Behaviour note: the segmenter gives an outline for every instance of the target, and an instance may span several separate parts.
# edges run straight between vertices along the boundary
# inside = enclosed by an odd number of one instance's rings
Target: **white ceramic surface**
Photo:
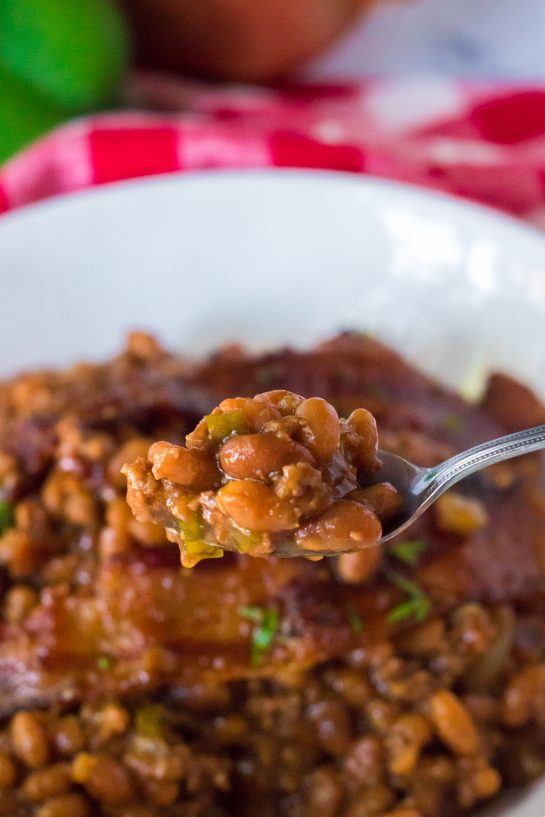
[[[545,50],[542,45],[545,28],[545,3],[541,0],[381,0],[352,31],[307,66],[303,73],[310,77],[328,80],[335,77],[379,75],[383,76],[425,74],[466,77],[471,80],[478,79],[542,81],[545,77]]]
[[[287,342],[304,345],[344,327],[368,330],[392,343],[424,368],[454,386],[477,381],[490,367],[511,371],[545,394],[545,238],[539,233],[485,209],[399,185],[334,173],[276,172],[185,175],[121,184],[29,208],[0,219],[0,372],[9,373],[28,366],[64,364],[82,357],[100,358],[117,350],[128,327],[154,329],[170,345],[198,353],[228,339],[241,339],[260,346]],[[509,805],[494,808],[493,814],[503,817],[545,817],[545,784],[539,784]]]

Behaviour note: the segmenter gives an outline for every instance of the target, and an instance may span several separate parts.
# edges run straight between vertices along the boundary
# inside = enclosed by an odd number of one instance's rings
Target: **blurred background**
[[[290,77],[325,80],[379,76],[436,74],[496,81],[533,81],[545,78],[545,0],[121,0],[0,0],[0,164],[56,125],[85,114],[126,106],[134,102],[128,90],[134,71],[149,70],[216,82],[276,83]]]

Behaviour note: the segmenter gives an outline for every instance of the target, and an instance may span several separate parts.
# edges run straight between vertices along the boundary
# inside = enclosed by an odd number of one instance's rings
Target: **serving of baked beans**
[[[346,419],[341,419],[332,405],[320,397],[306,398],[282,389],[247,398],[226,398],[187,435],[185,447],[166,442],[154,442],[146,457],[124,466],[128,487],[128,502],[139,521],[164,525],[172,538],[180,543],[182,564],[189,568],[203,558],[220,556],[222,548],[253,556],[304,555],[314,558],[327,554],[349,553],[376,546],[382,533],[381,522],[396,515],[402,501],[394,487],[388,483],[359,488],[359,478],[368,484],[379,467],[377,424],[369,411],[359,407]]]

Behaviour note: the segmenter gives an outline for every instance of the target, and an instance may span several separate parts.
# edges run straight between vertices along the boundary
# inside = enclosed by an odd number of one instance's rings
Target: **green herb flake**
[[[421,539],[417,540],[415,539],[395,543],[388,546],[388,553],[404,563],[411,565],[417,564],[419,557],[427,547],[427,542]]]
[[[243,411],[239,410],[235,410],[230,412],[221,412],[213,413],[204,417],[206,423],[211,436],[215,441],[220,441],[234,434],[238,434],[247,433],[250,429],[246,418]]]
[[[261,623],[263,619],[264,611],[262,607],[256,606],[243,606],[239,608],[239,615],[243,618],[249,621],[256,623]]]
[[[255,606],[247,606],[239,608],[239,615],[255,625],[252,633],[251,666],[260,666],[266,653],[271,649],[274,639],[278,632],[280,621],[279,612],[274,608],[262,608]]]
[[[358,612],[352,608],[347,611],[347,616],[348,622],[350,626],[351,632],[355,635],[360,635],[363,631],[364,627],[362,618]]]
[[[13,526],[14,520],[14,509],[12,504],[6,500],[0,500],[0,534],[5,532],[5,531]]]
[[[158,704],[149,704],[138,709],[136,713],[135,722],[136,731],[138,735],[151,739],[164,737],[164,720],[165,712],[164,707]]]
[[[464,426],[464,421],[462,417],[458,414],[454,413],[450,413],[445,415],[442,420],[442,424],[445,429],[454,433],[458,432],[462,430]]]
[[[396,623],[407,620],[412,618],[419,622],[424,621],[427,617],[431,608],[431,602],[429,598],[420,587],[406,577],[396,572],[390,571],[387,575],[390,581],[407,595],[406,600],[390,610],[386,620],[390,623]]]
[[[97,665],[98,669],[104,672],[108,671],[114,666],[114,660],[111,656],[103,655],[98,657],[97,661]]]

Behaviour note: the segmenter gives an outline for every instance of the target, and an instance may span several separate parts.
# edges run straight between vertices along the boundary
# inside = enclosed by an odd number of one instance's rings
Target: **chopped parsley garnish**
[[[431,608],[431,602],[429,598],[420,587],[405,576],[396,572],[390,571],[386,575],[392,583],[407,595],[407,599],[390,610],[386,620],[390,623],[397,623],[412,618],[419,622],[425,620],[429,613]]]
[[[271,648],[273,642],[278,632],[280,621],[278,610],[274,608],[263,608],[256,606],[244,606],[239,609],[239,615],[243,618],[251,622],[255,625],[252,633],[252,641],[251,660],[252,666],[259,666],[262,662],[264,657]]]
[[[103,655],[98,657],[97,662],[97,666],[99,670],[105,672],[112,668],[114,664],[114,660],[111,656]]]
[[[234,433],[238,434],[247,433],[249,429],[248,423],[243,411],[238,410],[227,412],[221,412],[213,413],[204,417],[204,419],[208,427],[211,436],[218,441],[225,439]]]
[[[464,425],[464,421],[462,417],[458,414],[454,413],[450,413],[445,415],[442,420],[442,424],[445,429],[454,433],[461,431]]]
[[[360,615],[354,608],[350,608],[347,612],[347,616],[351,631],[354,635],[358,635],[362,633],[364,628],[363,621],[362,617]]]
[[[418,539],[413,540],[407,540],[391,544],[387,548],[388,553],[404,563],[411,565],[415,565],[418,561],[420,555],[427,548],[427,544],[424,540]]]
[[[13,526],[14,520],[14,512],[13,505],[6,500],[0,500],[0,534],[5,532],[9,528]]]

